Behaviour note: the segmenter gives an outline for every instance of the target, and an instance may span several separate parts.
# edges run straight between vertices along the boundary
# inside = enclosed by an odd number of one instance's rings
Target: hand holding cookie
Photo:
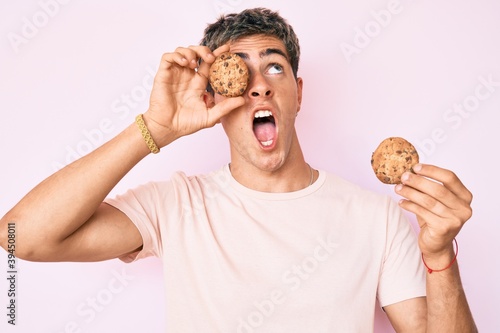
[[[471,207],[472,195],[453,172],[431,165],[420,164],[418,154],[414,146],[405,139],[397,137],[391,137],[382,141],[372,155],[371,164],[377,178],[385,184],[396,184],[395,191],[405,198],[399,203],[402,208],[415,214],[421,229],[419,235],[419,243],[422,253],[431,257],[444,252],[453,253],[452,242],[466,221],[471,217],[472,211]],[[445,260],[449,260],[449,255]]]
[[[229,46],[225,45],[213,51],[204,46],[179,47],[174,52],[163,54],[159,68],[155,77],[148,110],[144,115],[147,126],[155,142],[161,147],[182,136],[193,133],[201,129],[214,126],[220,119],[234,109],[244,104],[244,99],[240,97],[228,99],[216,104],[211,94],[206,91],[210,67],[218,55],[229,51]]]
[[[382,141],[372,155],[371,164],[377,178],[385,184],[396,184],[395,191],[404,198],[399,203],[402,208],[415,214],[420,227],[419,240],[419,245],[422,252],[427,258],[434,258],[437,268],[443,263],[447,264],[453,254],[453,240],[465,223],[472,215],[471,203],[472,199],[472,194],[452,171],[430,165],[419,163],[419,156],[414,146],[405,139],[398,137],[391,137]]]
[[[414,167],[414,173],[405,173],[402,178],[402,184],[395,186],[395,191],[404,198],[399,203],[402,208],[415,214],[419,225],[421,229],[419,235],[419,243],[422,253],[428,258],[438,257],[444,253],[453,254],[453,240],[466,222],[472,215],[471,203],[472,199],[472,194],[464,185],[454,172],[433,165],[419,164]],[[448,256],[443,262],[450,258]],[[434,266],[439,268],[439,264]]]

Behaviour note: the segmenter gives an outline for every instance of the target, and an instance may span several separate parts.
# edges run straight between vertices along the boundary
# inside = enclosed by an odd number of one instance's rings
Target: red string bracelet
[[[429,267],[425,262],[423,252],[422,255],[422,260],[424,265],[427,269],[428,273],[431,274],[434,272],[440,272],[448,269],[453,265],[457,258],[458,252],[458,243],[455,237],[454,240],[456,248],[455,255],[453,259],[449,265],[442,269],[440,269],[436,270]]]

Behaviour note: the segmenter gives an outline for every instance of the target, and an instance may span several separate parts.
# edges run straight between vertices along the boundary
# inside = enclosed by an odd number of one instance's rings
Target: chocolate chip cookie
[[[389,137],[381,142],[372,155],[371,162],[372,167],[375,174],[380,181],[387,184],[397,184],[401,183],[401,177],[404,172],[411,171],[412,167],[419,162],[419,156],[415,148],[411,143],[404,139],[399,137]]]
[[[212,88],[216,93],[228,97],[234,97],[242,95],[247,87],[249,79],[249,74],[248,69],[243,59],[236,54],[226,52],[219,55],[211,66],[209,76],[209,82]]]

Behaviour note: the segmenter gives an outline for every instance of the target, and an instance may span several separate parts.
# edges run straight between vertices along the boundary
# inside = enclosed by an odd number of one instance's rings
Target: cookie
[[[234,97],[242,95],[247,87],[249,80],[249,74],[248,69],[243,59],[236,54],[226,52],[219,55],[211,66],[209,76],[209,82],[213,90],[219,94],[228,97]]]
[[[399,137],[389,137],[381,142],[372,155],[371,162],[372,167],[375,174],[380,181],[387,184],[397,184],[401,183],[401,177],[404,172],[411,171],[413,166],[419,162],[419,157],[415,148],[411,143],[404,139]]]

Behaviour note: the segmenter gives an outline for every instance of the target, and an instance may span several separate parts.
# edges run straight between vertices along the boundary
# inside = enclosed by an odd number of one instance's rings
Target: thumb
[[[246,100],[241,96],[239,97],[227,98],[214,105],[210,110],[209,108],[208,117],[208,121],[212,126],[219,122],[221,118],[228,114],[235,109],[244,105]]]

